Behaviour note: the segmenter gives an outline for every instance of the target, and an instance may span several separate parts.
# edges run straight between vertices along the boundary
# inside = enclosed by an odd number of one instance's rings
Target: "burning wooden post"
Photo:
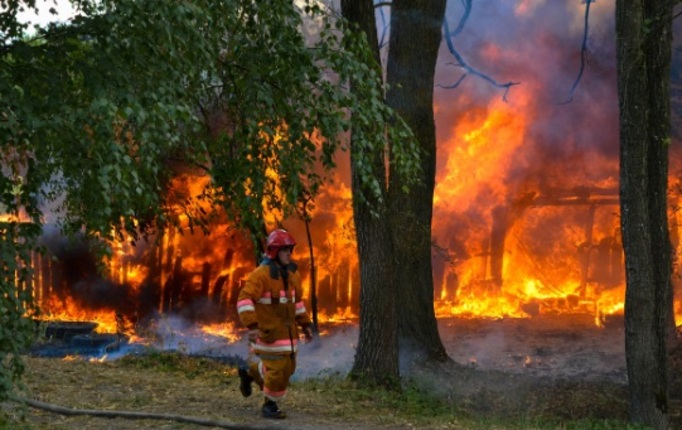
[[[499,206],[493,209],[489,253],[489,276],[498,286],[502,287],[505,248],[507,234],[516,221],[520,219],[525,211],[531,208],[538,207],[588,205],[588,212],[584,228],[585,234],[585,239],[581,247],[580,258],[581,272],[580,293],[583,298],[587,284],[593,279],[589,276],[593,258],[593,231],[597,206],[619,205],[618,190],[610,188],[606,189],[594,187],[577,187],[569,190],[550,190],[543,194],[527,193],[522,196],[510,206]],[[609,271],[612,273],[621,267],[622,251],[615,255],[609,249]]]
[[[211,271],[211,264],[208,262],[204,262],[202,266],[201,279],[200,296],[208,298],[209,296],[209,287]]]
[[[495,285],[501,288],[503,284],[503,275],[505,244],[508,230],[512,227],[516,220],[520,218],[525,209],[532,205],[532,201],[536,198],[537,193],[525,193],[510,206],[506,205],[499,205],[492,210],[492,221],[489,251],[489,265],[490,269],[489,276]]]
[[[220,275],[217,279],[211,294],[211,301],[218,307],[222,306],[221,305],[222,298],[224,294],[224,288],[225,284],[229,282],[230,278],[229,273],[224,275]]]
[[[327,315],[333,315],[336,311],[336,307],[334,299],[333,289],[333,276],[330,274],[328,274],[319,281],[318,302],[320,309],[324,311]]]
[[[492,223],[490,241],[490,250],[489,254],[490,258],[489,264],[490,268],[490,277],[497,286],[501,287],[503,283],[503,266],[505,243],[508,227],[510,223],[508,206],[497,206],[492,211]]]
[[[251,270],[249,267],[239,266],[234,271],[228,284],[229,285],[229,289],[225,298],[225,305],[231,310],[236,309],[237,300],[239,291],[246,279]]]
[[[586,294],[589,272],[591,258],[593,246],[593,238],[594,220],[596,208],[596,204],[591,204],[589,207],[585,228],[585,240],[581,248],[581,262],[582,270],[580,286],[580,292],[579,294],[581,298],[585,298]]]
[[[346,258],[338,268],[337,273],[335,289],[335,296],[336,298],[335,303],[337,309],[344,309],[349,305],[350,285],[349,263]]]
[[[595,252],[593,257],[594,263],[590,279],[608,288],[624,284],[624,270],[622,254],[622,246],[618,240],[618,231],[613,235],[602,238],[599,243],[594,246]]]

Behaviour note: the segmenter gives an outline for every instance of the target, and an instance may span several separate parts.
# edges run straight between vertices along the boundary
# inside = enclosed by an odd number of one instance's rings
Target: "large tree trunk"
[[[404,181],[394,169],[390,169],[391,211],[391,221],[397,263],[396,270],[400,273],[394,290],[397,296],[399,334],[401,354],[409,352],[413,356],[441,361],[448,358],[439,335],[433,305],[433,281],[431,255],[431,229],[436,157],[436,140],[433,107],[433,95],[435,67],[442,35],[441,28],[444,17],[446,0],[393,0],[391,11],[391,26],[387,67],[387,82],[389,86],[387,102],[411,127],[423,151],[421,163],[423,183],[407,195],[400,192]]]
[[[616,13],[621,155],[620,166],[621,227],[625,254],[626,272],[625,322],[626,326],[626,355],[629,383],[629,409],[631,422],[663,430],[668,428],[668,407],[666,341],[670,318],[671,298],[671,251],[668,230],[667,207],[668,146],[670,141],[670,105],[669,82],[670,78],[672,5],[671,1],[617,0]]]
[[[352,185],[354,220],[356,232],[361,282],[359,336],[357,350],[351,376],[366,383],[379,385],[390,388],[399,388],[399,375],[395,295],[395,266],[390,227],[386,220],[386,203],[364,201],[357,197],[363,194],[357,172],[352,168]],[[366,34],[370,47],[378,47],[378,40],[372,0],[342,0],[342,15]],[[382,184],[386,183],[384,157],[378,153],[373,159],[373,172]],[[351,141],[351,167],[360,148]],[[374,59],[374,66],[379,70],[380,66],[377,49]],[[373,216],[369,209],[374,209],[380,216]]]

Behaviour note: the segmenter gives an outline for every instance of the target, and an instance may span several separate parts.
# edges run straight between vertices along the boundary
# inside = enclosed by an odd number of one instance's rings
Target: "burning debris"
[[[34,343],[28,352],[32,355],[42,357],[66,357],[74,355],[96,357],[101,357],[118,351],[129,342],[128,336],[118,330],[114,333],[96,333],[98,324],[93,322],[77,321],[56,321],[36,321],[36,327],[39,332],[38,341]],[[122,317],[118,317],[122,325]]]

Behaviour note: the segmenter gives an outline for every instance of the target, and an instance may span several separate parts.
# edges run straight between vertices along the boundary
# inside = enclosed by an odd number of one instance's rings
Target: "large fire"
[[[533,189],[501,181],[512,165],[517,164],[527,122],[502,102],[494,102],[488,109],[465,116],[453,127],[456,138],[443,144],[452,146],[436,189],[434,228],[435,309],[438,317],[501,318],[529,318],[542,314],[590,314],[600,326],[608,316],[622,313],[624,297],[623,253],[619,239],[617,185],[611,181],[583,184],[566,181],[563,189],[543,187]],[[117,315],[124,314],[133,324],[162,314],[177,314],[199,323],[207,332],[233,339],[236,332],[234,307],[237,291],[256,264],[256,255],[245,234],[224,221],[213,224],[209,235],[168,229],[158,243],[133,246],[125,241],[113,243],[114,253],[107,266],[109,272],[106,278],[95,277],[94,262],[88,262],[84,250],[53,249],[59,260],[36,256],[35,295],[48,319],[97,321],[101,332],[121,330]],[[310,248],[306,240],[305,224],[299,219],[286,220],[285,225],[299,240],[295,255],[305,279],[306,294],[309,299],[314,281],[318,300],[320,322],[348,321],[357,318],[359,279],[352,221],[351,196],[347,182],[339,178],[319,197],[310,224],[316,279],[311,279]],[[181,177],[174,186],[181,192],[198,193],[206,178]],[[475,206],[482,207],[485,218],[472,220],[465,213]],[[451,235],[453,217],[465,225],[466,234]],[[679,302],[676,308],[678,323],[682,321]]]
[[[591,76],[582,77],[581,92],[572,103],[561,107],[544,93],[573,82],[579,39],[567,37],[581,34],[584,5],[518,1],[511,14],[496,5],[478,14],[496,26],[468,25],[486,34],[461,35],[461,43],[479,64],[495,65],[494,71],[508,70],[529,76],[526,83],[514,88],[507,104],[484,80],[468,79],[475,88],[437,91],[435,108],[438,133],[438,158],[433,224],[434,301],[437,317],[500,318],[530,318],[543,314],[591,314],[597,326],[605,323],[610,316],[622,314],[625,286],[622,247],[619,234],[617,101],[615,83],[612,5],[594,3],[592,22],[600,32],[592,39]],[[120,330],[120,314],[132,327],[160,315],[178,314],[206,328],[206,333],[234,334],[236,295],[246,276],[255,267],[257,256],[246,235],[222,219],[211,226],[211,235],[179,229],[166,230],[158,244],[117,242],[105,278],[98,275],[83,249],[74,251],[56,240],[46,238],[56,259],[35,255],[34,294],[46,318],[97,321],[102,331]],[[353,230],[348,160],[343,157],[336,178],[317,200],[310,224],[294,218],[283,222],[299,241],[294,256],[304,277],[307,298],[315,287],[320,321],[354,320],[358,313],[359,288],[358,261]],[[173,191],[197,194],[207,178],[178,176]],[[671,210],[671,228],[676,254],[680,251],[680,212]],[[437,72],[438,81],[453,81],[443,65]],[[676,322],[682,325],[682,303],[676,300]],[[675,207],[681,197],[672,196]],[[568,67],[571,75],[560,75]]]
[[[454,127],[452,142],[444,142],[448,148],[446,167],[438,183],[435,204],[437,213],[451,215],[434,218],[435,236],[449,242],[443,245],[451,255],[437,287],[437,312],[438,316],[467,315],[474,317],[528,317],[544,313],[592,313],[599,325],[605,316],[622,310],[624,285],[621,247],[618,241],[618,190],[613,178],[597,183],[581,183],[566,177],[560,189],[545,185],[537,186],[504,181],[511,169],[528,163],[523,158],[528,124],[525,118],[501,101],[495,101],[485,110],[470,112]],[[453,215],[462,218],[470,227],[464,238],[451,238],[447,232]],[[471,221],[467,212],[473,210],[484,218]]]

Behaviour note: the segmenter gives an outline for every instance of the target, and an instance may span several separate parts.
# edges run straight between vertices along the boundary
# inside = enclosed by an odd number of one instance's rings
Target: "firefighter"
[[[260,387],[264,395],[262,413],[264,418],[286,418],[285,414],[276,404],[286,395],[290,378],[296,367],[296,357],[300,326],[306,341],[311,341],[313,333],[310,319],[302,299],[301,277],[296,266],[291,260],[291,255],[296,243],[291,234],[282,229],[276,229],[268,235],[263,261],[249,276],[238,296],[237,309],[241,323],[248,328],[249,345],[252,352],[246,365],[239,368],[240,390],[244,397],[251,396],[253,381]],[[258,360],[253,358],[254,353]]]

